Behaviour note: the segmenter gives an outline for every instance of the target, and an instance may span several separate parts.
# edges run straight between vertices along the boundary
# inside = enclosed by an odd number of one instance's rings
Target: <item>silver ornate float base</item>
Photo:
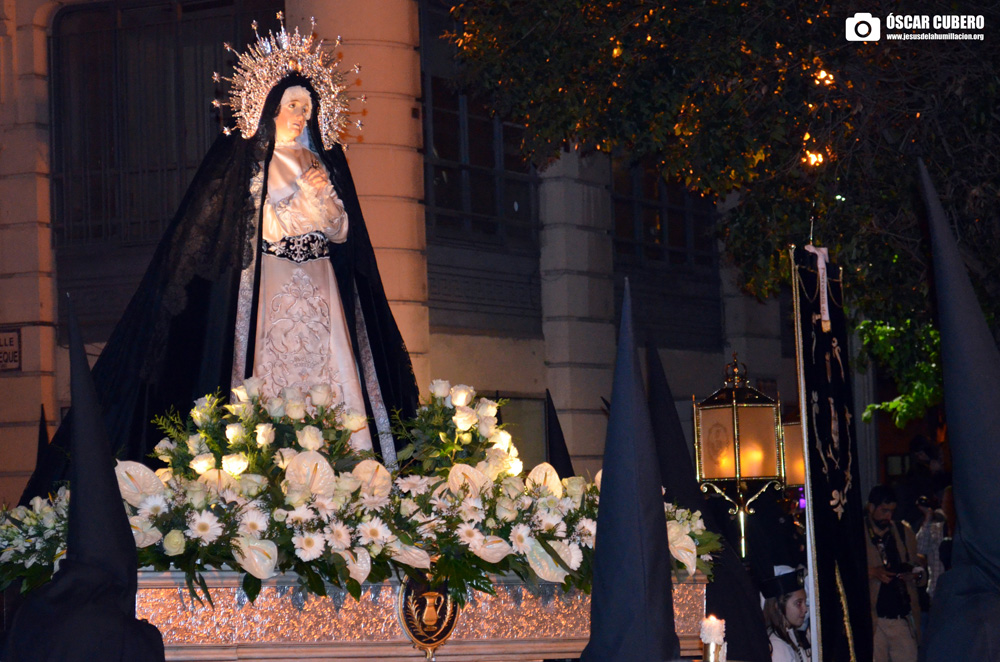
[[[182,573],[140,572],[136,614],[157,626],[164,637],[168,660],[273,660],[322,661],[421,660],[425,654],[415,649],[399,625],[396,602],[399,586],[394,582],[363,585],[361,601],[356,601],[343,590],[330,586],[327,598],[308,597],[297,588],[295,577],[279,577],[266,582],[255,602],[250,603],[241,589],[238,573],[222,572],[205,574],[215,607],[191,601]],[[588,641],[590,622],[590,597],[578,592],[564,593],[557,585],[545,584],[532,593],[517,577],[498,577],[495,581],[496,597],[475,592],[462,610],[450,639],[435,652],[437,661],[494,661],[537,660],[578,656]],[[701,655],[700,627],[705,607],[705,580],[700,575],[674,585],[675,624],[684,656]]]

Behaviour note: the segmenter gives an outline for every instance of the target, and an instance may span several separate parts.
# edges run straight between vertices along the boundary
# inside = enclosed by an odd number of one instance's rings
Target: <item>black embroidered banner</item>
[[[814,641],[814,660],[833,662],[870,660],[872,655],[872,632],[864,528],[864,496],[860,490],[846,322],[843,304],[843,282],[840,268],[827,262],[826,250],[809,247],[792,249],[792,272],[796,322],[800,409],[802,416],[802,436],[809,459],[806,491],[811,542],[810,554],[814,611],[810,616],[818,622],[819,641]]]

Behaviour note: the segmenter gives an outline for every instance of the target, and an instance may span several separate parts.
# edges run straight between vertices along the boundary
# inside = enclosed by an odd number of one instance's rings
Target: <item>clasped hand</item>
[[[326,172],[320,168],[316,167],[312,167],[299,177],[300,184],[317,192],[324,188],[329,182]]]

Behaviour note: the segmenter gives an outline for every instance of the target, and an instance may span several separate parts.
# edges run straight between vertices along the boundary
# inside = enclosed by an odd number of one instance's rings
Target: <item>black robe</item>
[[[220,390],[227,396],[232,381],[235,321],[241,272],[260,251],[261,199],[267,190],[266,175],[274,145],[273,123],[262,120],[256,136],[220,135],[203,160],[136,291],[94,367],[93,374],[114,454],[120,459],[157,463],[148,456],[162,436],[149,421],[172,407],[185,414],[197,398]],[[356,359],[360,354],[356,308],[361,311],[383,402],[390,415],[397,410],[405,417],[415,414],[418,392],[408,354],[388,304],[350,170],[341,145],[318,153],[349,218],[349,232],[345,244],[329,244],[332,262]],[[21,504],[48,492],[55,481],[66,480],[71,411],[58,430],[22,495]],[[318,98],[306,78],[290,74],[271,90],[261,117],[274,117],[283,91],[294,84],[304,86],[312,93],[314,110],[319,108]],[[322,146],[316,111],[306,125],[313,145]],[[263,169],[263,190],[251,195],[251,181]],[[243,368],[244,377],[252,371],[254,321],[247,353],[252,364]],[[373,418],[373,407],[362,375],[367,415]],[[378,431],[372,428],[373,447],[378,451]]]

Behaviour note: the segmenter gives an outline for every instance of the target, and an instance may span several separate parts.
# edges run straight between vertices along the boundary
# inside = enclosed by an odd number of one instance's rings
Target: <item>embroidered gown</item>
[[[300,177],[313,166],[323,169],[316,155],[301,143],[293,141],[275,145],[268,173],[268,193],[263,204],[261,276],[254,348],[254,376],[262,379],[261,394],[269,398],[279,396],[285,388],[298,389],[304,393],[317,384],[329,384],[333,391],[333,400],[356,412],[366,412],[361,384],[336,278],[329,257],[328,243],[341,244],[347,240],[349,218],[329,179],[320,191],[301,183]],[[352,445],[360,449],[372,449],[372,440],[366,427],[352,435]]]

